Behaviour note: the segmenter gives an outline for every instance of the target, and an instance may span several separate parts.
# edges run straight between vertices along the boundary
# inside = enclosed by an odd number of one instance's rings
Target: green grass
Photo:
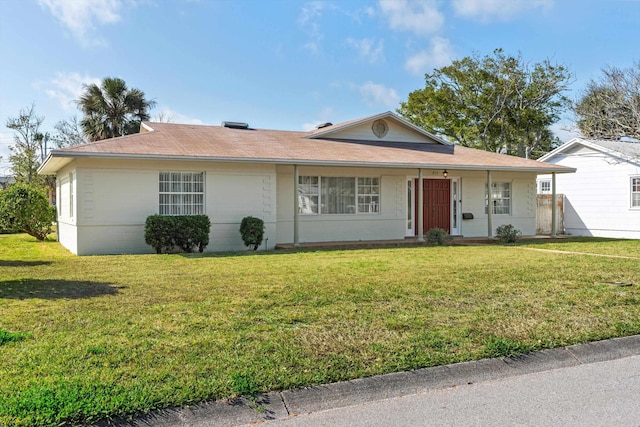
[[[278,390],[481,358],[511,355],[527,351],[640,333],[640,241],[597,240],[472,247],[455,246],[329,251],[186,255],[72,256],[53,241],[39,242],[25,235],[0,235],[0,329],[23,337],[0,345],[0,425],[56,425],[88,423],[102,419],[259,391]],[[560,249],[593,253],[637,255],[636,259],[610,258],[532,251],[528,247]],[[633,283],[625,288],[605,282]]]

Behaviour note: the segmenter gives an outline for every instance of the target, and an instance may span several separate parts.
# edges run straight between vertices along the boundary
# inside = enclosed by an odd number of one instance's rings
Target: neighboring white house
[[[148,215],[207,214],[212,222],[209,251],[239,250],[244,248],[238,229],[242,218],[249,215],[262,218],[266,225],[267,248],[289,243],[402,239],[408,236],[421,240],[424,232],[433,227],[443,228],[453,235],[488,236],[501,224],[512,224],[526,235],[536,234],[536,178],[539,174],[575,172],[570,168],[453,145],[434,136],[390,112],[386,112],[340,124],[326,124],[311,132],[252,129],[243,123],[225,122],[222,127],[161,123],[143,123],[140,133],[50,152],[39,173],[57,175],[59,239],[71,252],[78,254],[143,253],[153,251],[144,241],[144,223]],[[492,192],[486,192],[488,181]]]
[[[640,239],[640,143],[632,142],[592,140],[579,138],[574,138],[538,160],[544,162],[576,168],[576,173],[556,177],[556,192],[564,195],[564,213],[565,233],[573,235]],[[539,193],[550,192],[552,183],[551,176],[540,175],[538,179]]]

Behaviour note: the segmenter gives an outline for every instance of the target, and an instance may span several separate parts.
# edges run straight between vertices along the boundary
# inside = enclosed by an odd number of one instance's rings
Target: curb
[[[464,385],[591,363],[613,360],[640,354],[640,335],[636,335],[540,351],[502,359],[486,359],[395,373],[311,387],[257,395],[254,400],[245,398],[208,402],[186,408],[176,408],[156,411],[131,421],[107,421],[95,425],[100,426],[132,427],[151,426],[157,427],[198,426],[224,427],[259,423],[269,420],[284,419],[295,415],[361,404],[367,402],[421,393],[430,390]]]

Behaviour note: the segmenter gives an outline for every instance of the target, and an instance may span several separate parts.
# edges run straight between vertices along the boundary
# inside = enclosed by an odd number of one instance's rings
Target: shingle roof
[[[615,141],[607,140],[588,140],[593,143],[609,150],[617,152],[627,156],[635,158],[640,160],[640,142]]]
[[[585,139],[587,138],[576,137],[566,142],[552,151],[548,153],[539,159],[541,161],[549,161],[555,157],[571,149],[577,145],[581,145],[597,151],[604,152],[611,156],[618,156],[625,157],[629,160],[634,161],[640,161],[640,142],[617,141],[607,140]]]
[[[52,151],[41,169],[40,173],[55,173],[62,165],[62,159],[81,157],[97,157],[208,160],[275,163],[284,164],[309,164],[363,166],[440,168],[471,170],[516,170],[542,173],[557,172],[574,172],[570,168],[458,146],[430,143],[392,142],[330,139],[330,135],[308,137],[318,131],[307,132],[253,129],[233,129],[220,126],[211,126],[163,123],[146,123],[142,126],[153,130],[140,133]]]

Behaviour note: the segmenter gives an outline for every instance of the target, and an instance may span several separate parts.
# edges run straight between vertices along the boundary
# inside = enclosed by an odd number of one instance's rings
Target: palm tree
[[[99,86],[95,84],[85,85],[85,91],[80,97],[77,103],[84,115],[81,124],[82,130],[90,141],[97,141],[139,132],[141,121],[150,119],[148,110],[155,106],[155,101],[146,100],[144,93],[139,89],[127,87],[125,81],[119,78],[106,77]]]

